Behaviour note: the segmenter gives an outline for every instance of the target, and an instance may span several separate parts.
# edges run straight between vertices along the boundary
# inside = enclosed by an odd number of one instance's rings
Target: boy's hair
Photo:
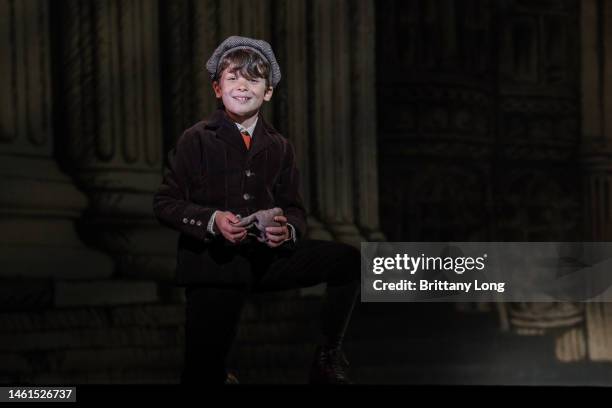
[[[233,65],[232,72],[239,72],[244,77],[248,79],[261,78],[265,79],[267,89],[270,85],[271,81],[271,68],[269,63],[256,52],[246,48],[240,48],[227,53],[221,60],[218,65],[217,70],[212,81],[219,81],[222,73],[226,68]]]

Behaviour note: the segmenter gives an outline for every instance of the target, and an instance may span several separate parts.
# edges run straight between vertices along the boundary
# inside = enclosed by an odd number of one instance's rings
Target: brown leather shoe
[[[239,384],[238,378],[233,374],[231,373],[227,373],[227,375],[226,379],[224,383],[226,385],[232,385]]]
[[[347,369],[349,365],[344,354],[340,348],[334,348],[318,347],[311,368],[309,382],[311,384],[352,384],[352,383],[347,376]]]

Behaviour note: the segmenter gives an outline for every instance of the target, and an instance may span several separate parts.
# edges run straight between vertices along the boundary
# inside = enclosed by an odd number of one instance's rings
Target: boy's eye
[[[253,83],[258,83],[259,81],[259,79],[255,78],[253,79],[251,79],[250,82]]]

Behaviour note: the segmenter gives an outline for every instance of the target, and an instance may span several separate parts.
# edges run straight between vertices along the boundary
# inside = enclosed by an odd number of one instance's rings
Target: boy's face
[[[242,76],[240,71],[231,72],[235,66],[230,66],[223,71],[219,81],[214,81],[212,85],[217,98],[221,98],[225,108],[229,113],[241,118],[247,118],[256,115],[264,101],[270,101],[272,96],[273,91],[273,87],[266,87],[266,80],[262,78],[254,78],[248,79]]]

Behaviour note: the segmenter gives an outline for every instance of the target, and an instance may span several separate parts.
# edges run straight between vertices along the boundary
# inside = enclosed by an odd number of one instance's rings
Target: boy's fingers
[[[245,231],[247,230],[243,227],[240,227],[234,226],[228,223],[223,226],[225,230],[229,233],[233,234],[240,233]]]
[[[280,242],[284,240],[283,237],[283,236],[278,235],[266,234],[266,236],[269,241],[276,242]]]
[[[243,232],[238,231],[240,232],[234,232],[228,233],[228,235],[234,238],[236,238],[241,237],[246,235],[246,231],[241,231]]]
[[[284,216],[275,216],[274,219],[275,221],[280,223],[282,224],[287,223],[287,218]]]
[[[233,234],[228,234],[226,238],[228,238],[228,240],[234,243],[241,241],[246,235],[246,231],[245,233]]]
[[[282,239],[277,242],[273,241],[269,241],[272,245],[273,247],[277,247],[282,245],[284,241],[284,239],[283,241]]]
[[[246,233],[246,229],[245,229],[241,227],[229,227],[225,229],[228,234],[239,234]]]
[[[227,214],[226,212],[226,220],[227,218],[230,222],[235,223],[239,222],[240,220],[237,216],[232,213],[228,212]]]
[[[266,232],[275,235],[279,235],[285,233],[285,231],[287,231],[286,227],[266,227]]]
[[[269,240],[267,241],[266,242],[266,243],[268,246],[273,248],[279,246],[280,244],[281,243],[277,243]]]

